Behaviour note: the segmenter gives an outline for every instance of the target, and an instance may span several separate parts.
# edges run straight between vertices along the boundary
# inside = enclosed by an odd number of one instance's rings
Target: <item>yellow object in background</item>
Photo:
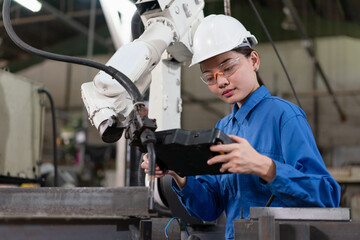
[[[35,183],[24,183],[19,186],[21,187],[40,187],[40,185]]]

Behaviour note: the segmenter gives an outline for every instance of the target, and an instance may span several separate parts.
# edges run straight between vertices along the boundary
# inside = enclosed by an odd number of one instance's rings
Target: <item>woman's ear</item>
[[[256,51],[252,51],[250,55],[250,59],[254,70],[256,73],[259,69],[260,65],[260,59],[258,53]]]

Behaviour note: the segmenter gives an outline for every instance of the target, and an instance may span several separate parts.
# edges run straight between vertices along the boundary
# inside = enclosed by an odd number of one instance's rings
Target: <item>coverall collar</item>
[[[235,120],[235,119],[241,123],[244,121],[247,116],[256,105],[264,98],[271,95],[268,89],[263,85],[262,86],[252,93],[248,99],[244,102],[240,108],[239,108],[237,104],[234,104],[233,109],[231,116],[231,119]]]

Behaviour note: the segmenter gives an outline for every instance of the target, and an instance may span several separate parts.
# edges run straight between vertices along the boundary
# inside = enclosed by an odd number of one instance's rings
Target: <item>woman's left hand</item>
[[[222,163],[220,170],[221,173],[227,171],[232,173],[245,174],[252,174],[256,175],[260,177],[267,182],[269,182],[275,177],[276,173],[276,166],[272,159],[268,157],[257,152],[250,144],[246,139],[233,135],[228,136],[236,143],[229,144],[212,145],[209,150],[221,153],[208,160],[207,164],[211,165],[217,163]]]

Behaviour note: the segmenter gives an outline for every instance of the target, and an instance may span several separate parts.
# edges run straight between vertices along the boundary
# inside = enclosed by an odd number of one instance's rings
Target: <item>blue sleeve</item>
[[[186,209],[191,216],[198,218],[205,221],[214,221],[220,216],[224,209],[223,202],[220,196],[219,191],[219,185],[214,176],[204,175],[195,177],[191,176],[187,177],[187,182],[184,188],[181,191],[172,179],[172,187],[175,192],[178,196],[182,204]]]
[[[280,198],[283,203],[290,207],[338,207],[340,200],[340,186],[328,172],[320,154],[318,150],[310,128],[304,116],[297,115],[284,123],[281,128],[281,141],[283,157],[285,162],[274,161],[276,165],[276,177],[266,185],[276,197]]]

